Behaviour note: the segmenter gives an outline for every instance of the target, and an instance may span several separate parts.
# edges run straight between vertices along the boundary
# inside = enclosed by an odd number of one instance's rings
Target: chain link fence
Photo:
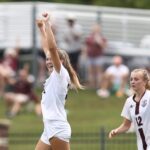
[[[102,128],[99,131],[95,132],[78,132],[72,133],[72,137],[70,142],[71,144],[71,150],[132,150],[137,149],[136,145],[136,141],[135,134],[133,133],[122,134],[118,136],[113,139],[108,139],[108,132],[106,129]],[[9,146],[10,150],[19,150],[20,146],[21,147],[28,150],[33,149],[33,145],[34,147],[39,138],[41,133],[36,133],[32,134],[28,133],[11,133],[9,137]]]

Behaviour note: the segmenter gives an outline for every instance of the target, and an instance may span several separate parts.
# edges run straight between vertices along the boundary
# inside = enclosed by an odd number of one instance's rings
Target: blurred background
[[[128,134],[118,136],[112,140],[108,140],[108,132],[113,128],[117,126],[121,123],[122,119],[120,115],[123,105],[126,99],[130,94],[129,81],[129,74],[132,69],[142,67],[150,71],[149,65],[150,59],[150,10],[149,12],[150,2],[147,0],[123,0],[116,0],[112,1],[108,0],[74,0],[70,1],[57,0],[47,2],[27,1],[11,2],[5,1],[1,1],[0,6],[0,150],[8,149],[13,150],[30,150],[34,149],[36,143],[42,132],[43,126],[40,105],[40,101],[43,84],[47,76],[47,71],[45,65],[45,56],[42,51],[39,33],[35,23],[36,18],[40,18],[42,13],[48,11],[51,15],[52,26],[58,46],[68,52],[71,62],[79,77],[82,84],[86,86],[86,90],[77,92],[70,91],[66,107],[68,115],[68,119],[72,127],[71,150],[131,150],[136,149],[136,141],[133,128]],[[120,66],[121,70],[109,71],[111,66]],[[72,38],[75,34],[78,38]],[[112,75],[116,80],[112,80]]]

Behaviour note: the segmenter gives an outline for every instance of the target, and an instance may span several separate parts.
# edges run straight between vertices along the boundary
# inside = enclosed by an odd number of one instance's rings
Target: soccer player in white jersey
[[[70,63],[69,58],[66,52],[58,49],[56,43],[51,27],[49,20],[49,15],[48,13],[44,13],[42,19],[38,19],[37,21],[37,25],[40,31],[41,38],[42,44],[43,49],[46,55],[46,63],[48,70],[50,74],[49,78],[46,81],[44,85],[44,90],[43,90],[41,103],[43,118],[44,126],[44,130],[42,135],[36,146],[35,150],[70,150],[70,147],[69,140],[71,136],[71,129],[69,124],[67,120],[66,112],[64,107],[69,87],[73,87],[76,89],[81,89],[83,88],[78,79],[77,76]]]
[[[137,140],[137,144],[138,150],[150,150],[150,89],[150,78],[148,73],[147,70],[143,69],[136,69],[132,71],[130,77],[130,84],[131,88],[133,91],[133,95],[129,97],[126,101],[122,111],[121,115],[124,119],[123,123],[117,128],[112,130],[109,134],[109,138],[111,138],[118,134],[126,132],[130,127],[132,122],[133,124],[136,132]]]

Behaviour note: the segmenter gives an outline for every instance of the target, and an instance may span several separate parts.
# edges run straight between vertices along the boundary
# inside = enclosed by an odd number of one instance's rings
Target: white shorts
[[[68,122],[60,121],[56,121],[44,120],[44,130],[41,136],[41,141],[45,143],[46,144],[50,145],[49,139],[53,138],[51,137],[56,137],[66,142],[70,142],[69,141],[71,137],[71,128]]]
[[[7,94],[6,92],[6,97],[10,99],[12,99],[12,101],[22,103],[27,103],[25,102],[29,101],[29,96],[25,94],[19,93],[8,92]]]
[[[29,101],[29,97],[27,95],[23,94],[16,94],[15,98],[17,102],[21,102],[24,103],[28,101]]]
[[[147,150],[150,150],[150,144],[147,148]]]
[[[95,58],[88,58],[87,63],[88,66],[94,66],[92,65],[97,66],[102,66],[103,64],[103,59],[101,57],[97,57]]]

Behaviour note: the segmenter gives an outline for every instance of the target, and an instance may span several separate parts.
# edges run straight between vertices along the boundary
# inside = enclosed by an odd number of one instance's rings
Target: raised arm
[[[45,54],[46,56],[46,54],[49,50],[48,43],[47,44],[47,39],[45,29],[45,25],[43,20],[39,19],[40,20],[36,20],[36,23],[39,29],[40,33],[41,40],[41,44]]]
[[[56,43],[54,35],[52,31],[52,30],[49,20],[49,15],[48,13],[44,13],[43,15],[45,24],[45,30],[47,39],[48,49],[50,53],[51,57],[54,67],[57,72],[60,72],[61,63],[58,52]]]

